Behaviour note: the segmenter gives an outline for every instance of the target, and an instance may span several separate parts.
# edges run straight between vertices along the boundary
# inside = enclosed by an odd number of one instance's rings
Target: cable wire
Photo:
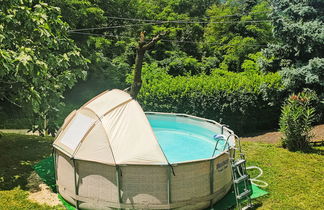
[[[96,36],[106,37],[119,38],[125,38],[134,39],[134,37],[126,36],[120,36],[116,35],[104,34],[90,33],[84,32],[70,31],[70,33],[83,35]],[[184,43],[195,44],[199,43],[198,42],[192,41],[181,40],[171,39],[162,39],[159,41],[166,42]],[[213,44],[224,46],[240,46],[238,45],[245,46],[268,46],[264,44],[226,44],[210,43]]]
[[[272,19],[258,20],[252,20],[240,21],[242,20],[236,21],[197,21],[179,20],[153,20],[143,19],[129,18],[113,17],[109,17],[107,18],[115,19],[126,20],[144,22],[148,22],[153,23],[151,22],[158,23],[172,23],[187,24],[191,23],[198,24],[204,24],[213,23],[217,24],[224,23],[238,23],[236,22],[245,23],[253,23],[264,22],[268,22],[272,21]]]
[[[143,19],[134,18],[120,17],[112,16],[108,16],[106,17],[111,19],[126,20],[132,21],[149,22],[153,22],[162,21],[162,22],[166,21],[170,22],[170,20],[161,20]],[[219,16],[209,17],[204,17],[207,19],[216,18],[233,17],[243,15],[266,13],[270,12],[272,10],[268,10],[266,11],[255,12],[245,13],[238,13],[230,15]],[[188,20],[174,20],[177,21],[181,21],[181,23],[192,23],[192,21],[188,22]],[[195,21],[195,23],[199,22],[203,22],[201,21]],[[202,21],[205,23],[209,23],[210,22]],[[203,18],[197,18],[200,19],[205,19]]]
[[[84,31],[93,30],[109,29],[121,28],[128,27],[136,26],[149,25],[160,24],[158,23],[144,23],[142,24],[137,24],[121,25],[112,26],[102,27],[94,27],[90,28],[74,29],[68,31],[70,32]]]
[[[125,20],[136,21],[147,22],[145,23],[137,24],[119,25],[115,26],[99,27],[85,28],[77,29],[73,29],[69,31],[80,31],[95,30],[110,29],[127,27],[138,26],[146,25],[163,24],[169,23],[184,24],[208,24],[210,23],[215,24],[219,24],[238,23],[254,23],[271,22],[272,20],[273,19],[257,20],[252,20],[240,21],[242,20],[236,21],[197,21],[177,20],[151,20],[143,19],[127,18],[113,17],[109,17],[107,18]]]
[[[106,34],[99,34],[95,33],[83,32],[73,31],[69,31],[69,33],[74,34],[84,35],[93,36],[109,37],[116,38],[129,38],[131,39],[135,37],[126,36],[122,36]]]
[[[181,24],[194,23],[214,23],[212,24],[220,23],[218,24],[225,23],[257,23],[266,22],[270,22],[273,20],[252,20],[250,21],[228,21],[210,22],[192,22],[168,21],[160,21],[148,23],[138,24],[120,25],[115,26],[103,27],[84,28],[79,29],[75,29],[69,30],[69,32],[78,31],[98,30],[105,29],[109,29],[120,28],[136,26],[149,25],[161,24],[168,23],[177,23]]]
[[[184,43],[188,43],[197,44],[197,42],[189,41],[185,41],[170,39],[162,39],[159,41],[165,42],[169,42]],[[266,46],[268,45],[256,44],[246,44],[244,45],[242,46]],[[242,44],[220,44],[218,45],[222,45],[237,46]],[[216,43],[209,43],[212,44],[218,44]]]

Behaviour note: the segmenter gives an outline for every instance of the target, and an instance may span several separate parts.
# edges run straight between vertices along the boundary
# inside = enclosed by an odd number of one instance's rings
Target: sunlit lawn
[[[271,194],[254,201],[258,209],[323,209],[324,197],[324,184],[323,180],[324,168],[324,156],[320,154],[324,149],[319,148],[312,153],[305,154],[299,153],[293,153],[274,145],[251,142],[244,142],[243,147],[248,161],[248,165],[255,165],[261,167],[264,171],[264,175],[260,178],[269,183],[269,187],[265,189]],[[33,188],[38,182],[34,181],[31,175],[33,171],[32,165],[51,154],[51,148],[52,138],[48,137],[42,137],[13,134],[2,134],[0,141],[0,209],[62,209],[62,206],[52,207],[33,203],[27,199],[27,192]]]
[[[265,189],[269,192],[269,195],[258,199],[255,203],[259,205],[259,209],[323,209],[324,205],[324,154],[323,156],[324,148],[314,148],[313,153],[306,154],[295,152],[290,152],[276,145],[252,142],[244,142],[243,148],[246,152],[248,163],[248,165],[255,165],[260,167],[264,170],[264,175],[260,179],[268,182],[269,187]]]

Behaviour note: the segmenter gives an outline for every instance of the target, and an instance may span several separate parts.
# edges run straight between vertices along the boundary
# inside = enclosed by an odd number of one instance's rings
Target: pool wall
[[[217,156],[202,160],[190,161],[167,165],[118,165],[116,166],[76,159],[71,159],[65,154],[55,148],[55,158],[56,180],[58,192],[69,202],[74,205],[78,205],[80,209],[112,209],[117,208],[134,209],[204,209],[221,199],[229,190],[232,184],[232,173],[229,159],[233,149],[226,150]],[[210,127],[223,133],[226,137],[235,134],[231,130],[213,121],[188,115],[180,114],[154,113],[146,113],[149,115],[156,115],[163,116],[172,115],[182,118],[179,120],[192,120]]]

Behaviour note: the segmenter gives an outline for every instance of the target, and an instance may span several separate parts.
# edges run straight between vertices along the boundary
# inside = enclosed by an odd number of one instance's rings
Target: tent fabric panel
[[[112,149],[114,153],[116,164],[159,164],[163,165],[168,163],[158,143],[151,127],[144,113],[138,103],[134,100],[115,109],[106,115],[102,120],[105,129]]]
[[[74,151],[79,144],[80,142],[96,120],[85,115],[80,113],[77,113],[70,123],[69,126],[66,131],[62,136],[60,140],[60,142]]]
[[[65,200],[69,203],[74,206],[76,205],[76,201],[75,200],[72,196],[72,194],[63,187],[58,186],[58,191],[59,193],[64,199]]]
[[[93,124],[98,118],[94,112],[87,110],[79,110],[75,112],[74,111],[65,119],[66,123],[67,124],[63,126],[61,131],[58,134],[53,144],[53,146],[62,151],[63,151],[71,157],[73,156],[75,148],[74,149],[75,145],[71,148],[72,147],[65,144],[61,142],[62,138],[67,134],[65,133],[71,133],[67,135],[75,134],[73,132],[72,134],[70,128],[73,122],[73,121],[78,114],[80,114],[86,117],[86,118],[90,118],[93,119]],[[82,130],[82,134],[83,132],[85,134],[74,144],[79,145],[76,143],[79,142],[83,139],[84,135],[86,135],[90,128],[86,130]],[[76,128],[78,129],[74,129],[76,134],[77,134],[81,133],[79,131],[80,128]],[[71,139],[69,139],[65,137],[67,142],[68,141]],[[74,141],[76,141],[77,140],[72,138],[71,140]],[[74,127],[78,127],[78,124],[77,126]]]
[[[106,132],[102,125],[101,121],[97,121],[96,125],[95,125],[89,133],[82,142],[78,150],[75,154],[75,159],[79,159],[91,161],[113,165],[115,165],[113,154],[109,145],[109,140],[108,140]]]
[[[99,163],[90,162],[86,161],[77,161],[79,182],[79,189],[78,187],[79,196],[86,197],[91,199],[92,197],[94,203],[96,200],[100,200],[105,201],[118,203],[118,190],[116,178],[116,168],[113,166],[109,166]]]
[[[63,129],[73,118],[77,112],[77,110],[73,110],[64,120],[64,122],[62,126]]]
[[[74,169],[72,160],[61,152],[57,150],[57,157],[56,155],[57,160],[56,165],[57,163],[56,172],[56,176],[57,180],[56,180],[58,187],[58,192],[63,195],[68,195],[72,193],[75,194],[74,174]],[[74,203],[74,200],[69,196],[64,197],[70,202]]]
[[[55,141],[53,144],[53,147],[65,154],[69,157],[72,157],[73,155],[73,150],[61,143],[60,141],[56,140]],[[62,131],[61,133],[63,133]]]
[[[113,90],[112,90],[103,94],[85,106],[87,108],[92,110],[100,117],[116,107],[117,106],[130,100],[131,100],[131,96],[123,91],[115,89]]]
[[[57,131],[56,136],[57,138],[60,134],[68,124],[73,118],[75,115],[77,111],[75,110],[74,110],[65,118],[63,123],[59,130]]]

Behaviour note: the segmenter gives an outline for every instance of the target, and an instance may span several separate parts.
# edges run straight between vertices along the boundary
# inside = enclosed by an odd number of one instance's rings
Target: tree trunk
[[[142,85],[142,80],[141,78],[142,66],[145,52],[146,51],[141,48],[138,48],[135,63],[135,69],[133,83],[131,89],[131,95],[135,100],[139,92]]]
[[[152,48],[157,41],[161,39],[161,36],[165,35],[167,33],[161,34],[159,34],[152,39],[152,40],[147,43],[145,43],[145,41],[144,32],[141,32],[140,35],[140,39],[139,44],[137,48],[136,60],[135,61],[135,69],[133,82],[130,93],[133,98],[136,99],[139,92],[141,88],[142,84],[141,74],[142,72],[142,66],[144,57],[146,50],[148,50]]]

